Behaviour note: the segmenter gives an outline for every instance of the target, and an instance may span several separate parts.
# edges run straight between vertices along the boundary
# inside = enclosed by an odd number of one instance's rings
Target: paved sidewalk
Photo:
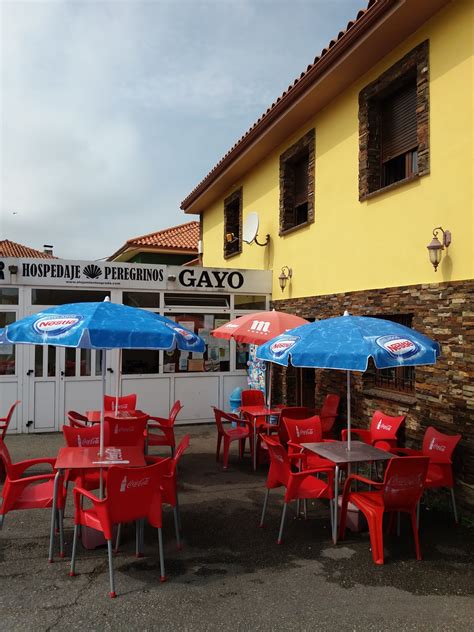
[[[160,585],[156,533],[147,528],[145,536],[146,555],[142,560],[134,557],[134,530],[128,526],[120,554],[115,558],[117,599],[108,598],[108,573],[106,549],[86,551],[79,545],[76,578],[68,577],[68,559],[47,564],[50,511],[44,510],[9,513],[0,536],[0,630],[154,630],[278,630],[470,630],[474,614],[472,592],[474,585],[472,531],[454,525],[449,516],[431,510],[423,512],[421,538],[424,561],[415,561],[413,542],[406,524],[403,538],[386,538],[386,564],[379,568],[372,563],[367,533],[352,535],[335,547],[331,544],[328,508],[322,503],[311,505],[307,522],[288,514],[284,545],[276,545],[281,507],[281,494],[276,491],[271,495],[265,530],[257,529],[262,504],[265,468],[254,474],[248,456],[239,463],[235,444],[231,449],[230,469],[225,473],[215,461],[215,432],[212,426],[178,427],[177,434],[192,433],[191,446],[180,463],[180,494],[184,550],[176,551],[171,511],[165,511],[164,530],[167,582]],[[54,456],[62,442],[61,434],[6,437],[13,461],[36,456]],[[72,510],[70,494],[66,514],[66,556],[70,556],[72,533]]]

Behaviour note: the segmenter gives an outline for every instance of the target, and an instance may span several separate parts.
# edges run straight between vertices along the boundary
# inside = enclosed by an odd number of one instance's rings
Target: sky
[[[72,259],[99,259],[109,256],[128,239],[198,218],[182,213],[180,203],[267,108],[367,3],[363,0],[32,0],[0,0],[0,239],[8,239],[42,250],[44,244],[53,244],[56,256]]]

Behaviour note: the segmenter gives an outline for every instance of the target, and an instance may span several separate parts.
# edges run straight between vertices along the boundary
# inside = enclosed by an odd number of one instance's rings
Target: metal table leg
[[[333,544],[337,544],[338,519],[338,493],[339,471],[339,467],[336,463],[335,470],[335,478],[334,501],[334,510],[333,531],[332,536],[333,540]]]
[[[256,419],[253,420],[254,441],[254,448],[253,461],[254,471],[256,471],[257,467],[257,434],[256,423]]]
[[[57,505],[57,498],[59,481],[63,474],[62,470],[58,470],[54,480],[53,499],[51,519],[50,538],[49,551],[49,555],[48,560],[51,564],[54,561],[53,556],[54,536],[55,532],[56,511]]]

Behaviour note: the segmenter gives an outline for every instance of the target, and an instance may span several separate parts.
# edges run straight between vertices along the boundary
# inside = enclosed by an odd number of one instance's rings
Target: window
[[[313,129],[280,156],[280,234],[297,227],[314,221],[314,145],[315,133]]]
[[[242,250],[242,188],[240,188],[224,200],[224,257],[228,258],[240,253]]]
[[[15,357],[16,353],[15,349],[15,345],[3,344],[5,345],[0,345],[0,375],[15,375]],[[0,328],[4,328],[6,326],[15,322],[16,318],[15,312],[2,311],[0,314]]]
[[[381,175],[381,187],[387,186],[417,173],[417,159],[418,145],[416,119],[416,78],[412,77],[380,102],[381,138],[381,160],[382,164]]]
[[[404,366],[386,369],[377,369],[371,360],[364,376],[364,386],[370,388],[378,388],[397,392],[412,393],[415,391],[415,367],[409,366]],[[411,328],[413,317],[411,314],[399,314],[397,315],[384,315],[378,317],[393,321]]]
[[[32,289],[32,305],[57,305],[81,302],[99,302],[103,301],[105,297],[110,297],[110,292],[106,291],[80,290],[52,289],[45,289]]]
[[[404,181],[416,175],[423,175],[429,172],[429,88],[428,65],[428,42],[423,42],[359,93],[359,199],[363,199],[369,195],[390,186]]]
[[[211,330],[220,326],[229,320],[229,316],[221,314],[208,314],[182,313],[171,316],[176,323],[202,336],[206,342],[205,352],[186,352],[175,350],[164,352],[163,367],[164,373],[211,372],[230,370],[230,341],[213,337],[209,334]]]
[[[147,308],[159,308],[159,301],[160,297],[159,293],[149,292],[123,292],[123,304],[134,307]]]

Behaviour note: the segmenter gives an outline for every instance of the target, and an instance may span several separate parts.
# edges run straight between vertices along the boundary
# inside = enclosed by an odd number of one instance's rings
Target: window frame
[[[359,202],[375,195],[407,183],[430,172],[429,117],[429,41],[425,40],[413,49],[370,84],[363,88],[359,94]],[[382,126],[380,107],[381,101],[413,77],[416,83],[416,107],[417,149],[417,171],[405,168],[405,177],[384,186],[383,179],[384,168],[382,162],[381,125]],[[408,151],[403,155],[409,155]]]
[[[224,251],[224,259],[229,259],[242,253],[242,219],[243,197],[243,188],[241,187],[224,199],[224,241],[223,245]],[[239,205],[237,222],[238,220],[238,229],[236,232],[234,225],[234,221],[229,219],[229,215],[232,209],[230,207],[236,203],[237,201]],[[234,246],[235,242],[227,242],[227,233],[234,233],[238,245]]]
[[[306,226],[314,222],[315,163],[315,131],[313,127],[300,139],[280,155],[280,198],[279,235],[282,236]],[[307,159],[307,200],[306,221],[296,224],[297,214],[297,207],[295,203],[295,167],[302,159]],[[293,216],[293,222],[288,222],[288,214]]]
[[[379,369],[371,362],[363,376],[364,384],[364,389],[374,389],[394,394],[404,394],[412,397],[416,391],[416,374],[414,366],[402,366],[389,369]],[[414,316],[413,313],[404,313],[400,314],[382,314],[372,315],[373,318],[382,318],[412,328]],[[387,373],[393,371],[393,378]],[[390,379],[393,379],[393,384],[388,383]]]

